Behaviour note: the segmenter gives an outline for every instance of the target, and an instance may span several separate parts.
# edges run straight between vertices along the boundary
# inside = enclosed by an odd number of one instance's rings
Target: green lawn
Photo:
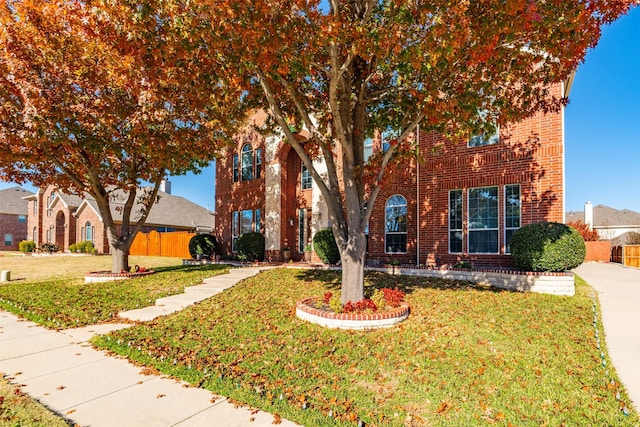
[[[45,407],[22,392],[19,386],[13,385],[4,378],[0,378],[0,427],[67,427],[71,425]]]
[[[229,267],[220,265],[194,266],[175,265],[158,267],[153,258],[139,257],[136,261],[156,270],[156,274],[131,280],[102,283],[84,283],[84,273],[77,271],[77,267],[72,268],[70,273],[68,269],[51,273],[59,278],[40,281],[16,280],[0,285],[0,308],[9,311],[50,328],[62,329],[112,321],[122,321],[117,316],[117,312],[153,305],[158,298],[183,292],[185,286],[201,284],[203,278],[225,273]],[[83,257],[79,259],[84,263],[91,259],[100,263],[102,257]],[[30,264],[34,260],[26,257],[22,260]],[[68,256],[58,258],[69,263]]]
[[[613,371],[605,372],[595,338],[592,289],[579,280],[575,298],[490,290],[469,283],[368,273],[366,288],[398,286],[406,292],[412,311],[408,320],[395,328],[365,332],[329,330],[296,319],[294,303],[305,296],[319,296],[329,289],[338,289],[337,273],[280,269],[266,272],[200,304],[155,321],[94,339],[93,343],[232,399],[272,412],[308,426],[354,425],[360,420],[368,426],[469,426],[473,425],[556,426],[637,426],[640,420],[635,410],[625,417],[616,398],[618,379]],[[622,400],[629,402],[623,389]],[[597,321],[599,335],[604,335]]]

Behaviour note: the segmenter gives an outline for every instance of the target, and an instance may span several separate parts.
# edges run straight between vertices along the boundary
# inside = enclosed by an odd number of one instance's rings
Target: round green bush
[[[331,228],[326,228],[316,233],[313,239],[314,250],[322,261],[327,264],[336,264],[340,259],[340,253],[338,248]]]
[[[570,270],[583,263],[586,253],[586,247],[583,239],[577,230],[564,224],[549,222],[541,222],[524,226],[515,232],[510,242],[511,253],[517,265],[526,271],[547,272],[557,272]]]
[[[34,251],[36,247],[36,245],[34,241],[30,241],[24,240],[19,242],[19,251],[26,253],[29,253]]]
[[[97,253],[97,249],[96,249],[91,241],[84,241],[74,244],[69,245],[69,251],[72,253],[84,253],[95,254]]]
[[[265,247],[265,240],[263,235],[256,232],[246,233],[239,236],[236,241],[236,247],[239,257],[251,261],[261,261],[264,259]]]
[[[215,237],[209,234],[199,234],[192,237],[189,242],[189,252],[192,258],[196,259],[197,258],[210,258],[215,252],[216,242]]]

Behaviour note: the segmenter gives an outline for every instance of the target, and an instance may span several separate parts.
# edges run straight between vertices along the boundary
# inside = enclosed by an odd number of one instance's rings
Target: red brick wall
[[[35,200],[28,200],[27,228],[28,240],[34,240],[37,246],[43,243],[42,226],[43,211],[39,206],[42,206],[43,194],[39,191],[35,196]],[[34,239],[34,228],[36,231],[36,235]]]
[[[477,266],[513,266],[511,257],[505,253],[504,218],[504,186],[519,183],[521,195],[521,225],[545,220],[563,222],[563,153],[562,114],[539,114],[518,124],[504,127],[500,130],[501,138],[498,144],[468,148],[466,138],[454,142],[434,133],[421,132],[419,136],[420,150],[423,162],[406,161],[401,165],[388,171],[383,188],[375,202],[369,225],[369,246],[368,259],[377,259],[383,261],[398,260],[402,262],[431,265],[455,264],[458,260],[468,260]],[[475,187],[498,187],[499,254],[468,254],[468,190]],[[407,198],[407,252],[403,254],[385,254],[385,206],[387,199],[395,194],[399,194]],[[449,236],[448,199],[450,190],[463,190],[463,252],[459,254],[449,254]],[[561,87],[553,88],[558,96]]]
[[[232,212],[236,211],[261,209],[264,217],[265,201],[264,195],[265,189],[265,174],[264,137],[251,128],[248,128],[236,138],[237,146],[228,150],[224,158],[217,160],[216,165],[216,236],[217,246],[216,251],[220,254],[231,254]],[[251,145],[255,153],[256,149],[262,149],[262,172],[260,178],[244,181],[233,182],[233,153],[239,153],[239,163],[241,167],[241,149],[246,144]]]
[[[98,253],[109,253],[110,251],[104,227],[99,215],[89,206],[84,206],[78,216],[76,221],[75,238],[77,243],[85,240],[86,232],[83,236],[82,229],[86,227],[88,221],[94,229],[93,237],[92,240],[95,248],[97,249]]]
[[[504,186],[519,183],[521,195],[521,225],[545,220],[563,222],[563,126],[561,113],[547,114],[540,113],[516,125],[504,126],[500,129],[500,140],[497,144],[478,147],[467,147],[467,138],[452,141],[434,133],[419,132],[419,145],[423,161],[410,160],[388,171],[385,184],[374,205],[369,225],[369,258],[387,261],[395,259],[407,263],[436,265],[451,264],[464,259],[478,266],[512,266],[511,256],[505,254],[504,223]],[[245,143],[264,149],[264,139],[255,132],[248,130],[237,139],[238,145],[217,163],[217,202],[216,209],[217,237],[224,254],[230,252],[232,211],[246,209],[264,209],[264,173],[260,180],[232,183],[232,152],[238,152]],[[468,254],[468,189],[487,186],[498,187],[499,252],[495,254]],[[284,143],[275,162],[281,165],[282,202],[281,225],[281,247],[286,244],[292,248],[292,256],[297,254],[297,209],[311,206],[310,194],[300,190],[300,169],[298,156]],[[402,254],[385,254],[385,202],[393,194],[400,194],[407,199],[407,252]],[[463,253],[449,255],[448,200],[450,190],[463,190]],[[561,84],[550,89],[560,97]],[[375,140],[374,149],[380,149],[379,142]],[[288,225],[293,218],[294,226]]]
[[[27,240],[27,223],[25,217],[25,222],[19,222],[19,215],[0,213],[0,230],[3,230],[0,234],[0,250],[18,250],[19,242],[23,240]],[[5,234],[12,234],[11,245],[5,246]]]

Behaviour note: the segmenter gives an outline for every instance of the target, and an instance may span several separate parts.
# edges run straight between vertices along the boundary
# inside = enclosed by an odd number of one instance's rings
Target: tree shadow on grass
[[[365,272],[365,295],[368,296],[376,289],[387,288],[402,290],[406,294],[410,294],[416,290],[423,289],[436,289],[446,291],[484,291],[496,293],[507,292],[511,291],[473,282],[429,277],[421,277],[396,275],[380,272]],[[322,282],[328,291],[339,291],[341,287],[341,271],[313,270],[302,270],[297,275],[298,279],[309,282],[316,281]]]

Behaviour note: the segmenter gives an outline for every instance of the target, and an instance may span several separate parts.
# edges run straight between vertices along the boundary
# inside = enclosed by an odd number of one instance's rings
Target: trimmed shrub
[[[314,250],[320,259],[327,264],[336,264],[340,259],[340,253],[334,238],[333,232],[331,228],[326,228],[316,233],[313,239]]]
[[[48,253],[58,252],[59,250],[59,246],[55,243],[43,243],[40,248],[41,251],[44,252],[50,252]]]
[[[19,251],[26,253],[29,253],[34,251],[36,247],[36,245],[34,241],[30,241],[24,240],[20,242],[19,243]]]
[[[68,250],[72,253],[84,253],[95,254],[97,253],[97,249],[96,249],[91,241],[83,241],[78,243],[70,245]]]
[[[564,224],[549,222],[541,222],[522,227],[515,232],[510,242],[511,253],[517,265],[527,271],[546,272],[558,272],[570,270],[580,265],[584,260],[586,253],[585,243],[579,232],[573,228]]]
[[[264,259],[265,245],[265,240],[262,234],[255,232],[246,233],[239,236],[236,241],[236,248],[241,259],[245,259],[249,261],[261,261]]]
[[[189,242],[188,246],[191,257],[195,259],[197,258],[202,259],[210,258],[215,253],[216,241],[214,236],[209,234],[199,234],[192,237]]]

